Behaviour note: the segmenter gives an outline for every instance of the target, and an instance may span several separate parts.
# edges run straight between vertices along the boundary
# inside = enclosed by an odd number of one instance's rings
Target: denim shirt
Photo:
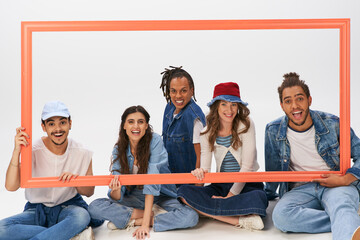
[[[155,133],[152,133],[152,139],[150,143],[150,156],[148,166],[147,174],[151,174],[170,173],[168,166],[168,158],[166,150],[163,145],[162,141],[161,136]],[[165,184],[161,185],[157,184],[155,185],[144,185],[143,194],[147,194],[157,196],[161,193],[171,197],[177,197],[177,192],[176,188],[174,184]],[[134,157],[131,152],[130,144],[127,149],[127,156],[129,167],[129,171],[132,172],[133,168],[134,161]],[[121,166],[119,161],[116,161],[112,166],[111,170],[113,175],[121,175],[120,172]],[[125,195],[129,195],[132,193],[123,184],[121,187],[121,199],[117,202],[121,202],[121,201]],[[118,155],[118,150],[116,146],[115,146],[112,153],[112,159],[116,159]],[[107,195],[111,198],[110,194],[111,190],[110,188]]]
[[[332,171],[340,171],[339,140],[339,117],[323,112],[310,110],[310,114],[315,128],[315,142],[318,153],[326,163]],[[267,124],[265,132],[265,161],[266,171],[289,171],[290,157],[290,145],[286,136],[288,124],[288,116],[284,116],[276,120]],[[360,161],[356,161],[360,156],[360,141],[351,128],[351,157],[354,163],[352,167],[347,170],[347,173],[350,173],[360,180]],[[271,182],[266,183],[265,190],[269,200],[273,199],[279,196],[281,197],[288,189],[288,182]],[[358,180],[352,183],[359,189],[360,189],[359,181]],[[280,183],[279,195],[276,192],[277,188]]]
[[[163,123],[163,130],[162,135],[165,147],[168,152],[170,172],[175,173],[189,173],[195,169],[196,163],[196,155],[195,150],[193,144],[193,135],[194,123],[195,119],[200,119],[204,127],[206,125],[205,116],[200,107],[192,100],[174,117],[175,106],[171,103],[167,104],[164,112]]]

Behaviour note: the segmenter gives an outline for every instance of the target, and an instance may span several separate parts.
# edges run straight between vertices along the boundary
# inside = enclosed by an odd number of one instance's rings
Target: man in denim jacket
[[[309,89],[305,82],[299,79],[299,75],[295,73],[284,74],[284,81],[278,89],[281,107],[286,115],[267,124],[265,135],[265,153],[266,171],[336,171],[340,170],[339,145],[339,118],[333,115],[318,111],[313,111],[309,109],[312,100]],[[272,217],[275,226],[283,232],[296,232],[319,233],[332,231],[334,240],[360,239],[360,218],[357,213],[359,202],[359,195],[360,161],[356,161],[360,156],[360,140],[351,129],[351,157],[355,164],[347,170],[344,176],[333,174],[323,174],[321,179],[316,179],[311,182],[281,183],[267,183],[265,189],[270,200],[278,196],[281,198],[274,209]],[[275,193],[280,184],[279,194]]]

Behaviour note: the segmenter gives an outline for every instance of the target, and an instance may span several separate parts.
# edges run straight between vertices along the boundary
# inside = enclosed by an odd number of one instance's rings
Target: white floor
[[[165,232],[150,232],[150,239],[153,240],[190,240],[194,239],[198,240],[202,239],[207,240],[213,240],[250,239],[252,238],[257,240],[274,239],[281,240],[285,239],[296,240],[331,240],[331,233],[319,234],[306,234],[282,233],[273,226],[271,219],[272,210],[276,202],[271,201],[267,211],[267,216],[264,220],[265,229],[261,231],[250,231],[242,229],[238,229],[228,224],[222,223],[218,221],[206,218],[201,218],[199,223],[195,228],[183,230],[177,230]],[[0,208],[0,219],[8,217],[22,211],[25,203],[23,188],[15,192],[9,192],[2,188],[0,190],[1,201]],[[132,236],[133,229],[129,231],[123,230],[118,230],[112,231],[108,230],[105,223],[101,227],[94,229],[95,236],[96,240],[111,240],[120,239],[124,240],[129,239],[134,239]],[[84,198],[88,203],[97,198],[106,196],[107,187],[97,187],[94,196],[88,199]]]
[[[274,239],[280,240],[284,239],[299,240],[331,240],[331,233],[317,234],[306,234],[282,233],[273,226],[271,218],[272,209],[276,202],[271,201],[267,211],[268,214],[264,221],[265,229],[261,231],[250,231],[242,229],[237,229],[231,225],[207,218],[200,218],[200,222],[195,228],[183,230],[177,230],[165,232],[150,232],[150,239],[155,240],[185,240],[196,239],[217,240],[222,239],[226,240],[237,239],[250,239],[252,238],[257,240]],[[133,229],[129,231],[123,230],[112,230],[114,231],[107,230],[106,223],[94,230],[96,240],[127,239],[133,239],[132,236]]]

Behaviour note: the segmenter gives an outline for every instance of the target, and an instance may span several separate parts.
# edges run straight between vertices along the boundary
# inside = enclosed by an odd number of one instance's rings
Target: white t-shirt
[[[74,174],[85,175],[89,167],[93,153],[85,148],[80,144],[68,138],[68,145],[64,155],[57,155],[53,153],[48,149],[46,147],[42,139],[40,139],[33,144],[32,153],[32,177],[59,177],[64,172],[70,172]],[[42,203],[49,208],[60,204],[74,197],[77,193],[76,187],[53,187],[51,188],[29,188],[25,189],[25,198],[31,203]]]
[[[315,130],[314,125],[306,131],[302,132],[298,132],[288,127],[287,130],[287,137],[289,141],[290,145],[291,152],[290,157],[290,169],[293,171],[329,171],[330,169],[322,158],[318,153],[315,143]]]
[[[194,120],[193,138],[193,144],[201,143],[200,142],[200,134],[202,130],[204,127],[200,119],[198,119],[198,118]]]
[[[193,144],[201,143],[200,142],[200,134],[202,130],[204,127],[200,119],[196,118],[194,121],[193,136]],[[175,117],[178,114],[173,114],[174,119]]]

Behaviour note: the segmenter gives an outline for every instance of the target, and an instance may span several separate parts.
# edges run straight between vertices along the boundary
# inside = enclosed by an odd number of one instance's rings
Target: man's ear
[[[284,103],[280,102],[280,105],[283,111],[284,111],[283,104]]]
[[[46,132],[46,127],[43,122],[42,124],[41,122],[41,126],[43,130],[43,132]]]

